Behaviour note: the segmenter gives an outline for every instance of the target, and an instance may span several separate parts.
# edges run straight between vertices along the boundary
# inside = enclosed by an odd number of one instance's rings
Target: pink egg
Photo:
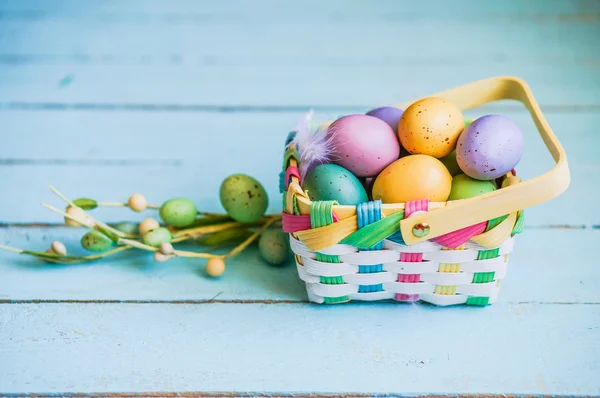
[[[358,177],[375,177],[387,166],[399,158],[400,150],[400,145],[397,137],[393,130],[386,122],[372,116],[356,114],[343,117],[337,120],[329,127],[327,134],[331,134],[333,151],[332,156],[333,162],[349,170]]]

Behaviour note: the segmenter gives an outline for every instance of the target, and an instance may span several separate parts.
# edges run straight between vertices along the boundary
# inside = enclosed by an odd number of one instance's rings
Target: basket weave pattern
[[[467,304],[472,305],[486,305],[495,301],[498,294],[500,280],[505,276],[509,254],[514,246],[514,235],[522,231],[523,217],[521,212],[474,225],[437,238],[410,246],[405,244],[397,226],[400,219],[429,210],[429,200],[415,201],[397,205],[389,210],[387,217],[383,214],[381,201],[364,202],[355,207],[355,215],[347,218],[343,224],[335,211],[337,203],[329,201],[310,201],[299,185],[298,155],[293,142],[294,133],[289,134],[285,154],[285,172],[281,173],[281,189],[284,195],[283,229],[290,234],[291,247],[294,252],[299,276],[306,284],[309,300],[313,302],[334,304],[355,300],[369,301],[390,299],[403,302],[423,301],[439,305]],[[298,205],[299,199],[309,206],[309,214],[302,214]]]

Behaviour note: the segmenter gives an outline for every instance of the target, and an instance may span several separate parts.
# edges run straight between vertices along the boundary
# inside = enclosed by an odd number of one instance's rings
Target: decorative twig
[[[273,216],[268,216],[264,217],[256,223],[248,224],[241,223],[237,222],[231,222],[214,225],[204,226],[191,228],[178,231],[172,236],[176,237],[184,236],[197,237],[203,235],[217,232],[233,228],[253,226],[260,225],[263,223],[272,219],[274,220],[281,219],[281,215],[275,215]]]
[[[52,206],[45,203],[40,204],[52,211],[62,215],[67,218],[80,224],[91,229],[96,229],[102,232],[107,232],[104,230],[107,230],[121,238],[134,238],[138,236],[124,233],[100,221],[95,219],[91,216],[86,213],[82,210],[84,214],[88,217],[88,220],[82,220],[72,215],[62,211]]]
[[[71,206],[74,207],[78,207],[70,200],[60,192],[54,187],[51,185],[48,186],[51,191],[60,198],[64,200],[66,202]]]
[[[126,203],[118,202],[97,202],[97,206],[100,207],[128,207],[130,206]]]
[[[86,220],[80,219],[80,218],[68,213],[62,211],[52,206],[42,202],[41,204],[42,206],[47,208],[52,211],[62,215],[66,218],[75,222],[83,226],[93,229],[94,226],[91,217]]]
[[[8,246],[2,245],[0,245],[0,249],[4,250],[9,251],[15,252],[21,254],[23,251],[24,250]]]
[[[20,249],[4,245],[0,245],[0,249],[15,252],[19,254],[23,254],[30,255],[54,262],[64,264],[71,264],[81,262],[87,262],[101,259],[132,248],[129,246],[122,246],[103,253],[93,255],[75,256],[60,255],[60,254],[44,252],[33,251]]]
[[[244,223],[235,221],[230,214],[226,214],[198,211],[189,199],[171,199],[161,206],[149,205],[142,194],[133,194],[127,202],[101,202],[88,198],[70,199],[50,184],[49,189],[68,205],[65,212],[49,204],[41,203],[44,207],[62,216],[67,224],[73,226],[83,226],[91,230],[82,238],[82,246],[91,251],[100,252],[95,254],[79,256],[68,255],[65,245],[58,241],[53,242],[51,248],[46,251],[38,251],[26,250],[0,244],[0,249],[40,258],[49,262],[64,264],[71,264],[94,261],[132,249],[154,253],[154,260],[161,262],[176,257],[199,258],[208,259],[207,272],[210,276],[219,276],[225,271],[224,260],[239,254],[260,237],[271,226],[281,223],[281,215],[267,215],[257,220],[244,219]],[[118,229],[101,221],[86,212],[98,207],[127,207],[136,212],[140,212],[148,209],[161,210],[161,217],[168,228],[163,227],[154,219],[148,218],[138,225],[131,225],[127,223],[117,224]],[[205,241],[213,250],[243,239],[244,240],[226,254],[217,254],[176,249],[172,245],[200,237],[206,237]],[[250,179],[254,189],[259,189],[257,181]]]

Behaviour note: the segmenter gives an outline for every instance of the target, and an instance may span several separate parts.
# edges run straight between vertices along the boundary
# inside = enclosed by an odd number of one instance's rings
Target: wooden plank
[[[0,393],[132,392],[256,391],[263,395],[275,392],[373,392],[598,394],[598,277],[591,249],[598,240],[597,212],[588,199],[595,196],[599,182],[597,125],[599,61],[600,3],[588,1],[510,1],[481,3],[473,0],[362,4],[307,2],[303,3],[173,1],[82,2],[7,1],[0,3],[0,121],[6,137],[0,149],[0,180],[4,181],[0,220],[26,222],[57,220],[35,205],[42,199],[58,203],[42,187],[51,181],[69,194],[123,200],[133,191],[143,191],[156,203],[174,195],[189,196],[206,210],[218,210],[217,186],[225,175],[242,170],[263,180],[272,199],[271,211],[279,211],[277,183],[281,139],[301,110],[312,104],[330,112],[347,111],[416,96],[494,74],[518,74],[529,80],[569,152],[574,176],[571,191],[557,200],[528,211],[528,225],[583,224],[587,229],[530,229],[520,237],[498,305],[484,309],[439,309],[428,306],[358,305],[330,308],[299,304],[306,296],[292,266],[278,270],[261,264],[255,249],[228,263],[228,271],[220,281],[204,278],[201,262],[177,260],[163,265],[132,257],[73,267],[48,266],[9,253],[0,253]],[[75,246],[82,230],[4,227],[0,232],[0,242],[29,247],[44,247],[57,238]],[[549,158],[528,136],[527,153],[518,173],[528,179],[551,164]],[[128,219],[128,212],[100,212],[103,220]],[[214,298],[222,303],[198,304]],[[52,109],[78,112],[38,112]]]
[[[21,160],[12,164],[22,164],[26,161],[49,161],[55,159],[93,164],[108,161],[136,163],[154,161],[158,164],[201,162],[203,158],[211,157],[207,161],[217,161],[219,155],[231,154],[239,156],[245,153],[249,161],[253,154],[260,153],[279,162],[286,135],[305,114],[301,110],[276,112],[255,111],[249,112],[146,112],[97,110],[42,112],[37,110],[21,111],[0,111],[0,120],[3,132],[11,137],[0,145],[0,159],[7,165],[10,159]],[[600,123],[600,112],[546,112],[547,119],[569,154],[573,154],[570,164],[591,164],[600,156],[600,147],[590,144],[598,139],[596,126]],[[468,117],[477,117],[493,113],[500,113],[514,120],[521,127],[526,139],[526,151],[521,168],[523,172],[540,173],[551,164],[551,160],[528,112],[522,107],[516,109],[503,107],[499,102],[500,106],[488,106],[465,112]],[[315,120],[330,120],[346,114],[364,113],[370,108],[336,108],[315,114]],[[214,155],[216,147],[218,155]]]
[[[135,302],[192,301],[205,301],[213,299],[228,301],[244,300],[249,301],[306,301],[305,285],[298,279],[295,266],[291,264],[283,268],[270,267],[263,262],[254,248],[229,261],[227,271],[220,280],[207,278],[203,272],[204,260],[174,259],[167,263],[154,263],[150,255],[135,253],[111,258],[91,264],[72,266],[55,266],[27,257],[0,251],[0,300],[9,301],[35,300],[50,301],[131,301]],[[592,248],[600,235],[600,230],[530,229],[518,237],[516,248],[510,259],[510,267],[499,298],[502,303],[536,302],[555,303],[600,303],[599,287],[600,279],[593,258]],[[54,239],[64,242],[72,253],[82,253],[78,242],[85,231],[62,228],[2,228],[0,232],[0,243],[23,248],[45,250]],[[577,261],[573,261],[572,253],[576,253]]]
[[[74,4],[68,3],[40,13],[30,9],[25,15],[8,11],[2,25],[7,39],[19,37],[18,42],[5,39],[5,51],[24,54],[102,53],[119,54],[183,54],[204,52],[214,55],[224,54],[313,55],[351,54],[359,47],[365,56],[384,49],[406,49],[408,54],[419,47],[419,40],[429,40],[436,48],[427,49],[435,53],[460,55],[458,43],[472,45],[463,47],[462,54],[468,53],[467,49],[483,50],[485,54],[497,54],[500,48],[523,55],[539,54],[572,56],[577,51],[595,49],[592,40],[573,42],[572,37],[597,32],[598,10],[597,5],[553,4],[540,3],[521,6],[518,0],[509,1],[503,6],[482,6],[473,0],[450,6],[438,0],[433,2],[407,3],[383,2],[376,7],[367,4],[348,6],[340,1],[323,3],[314,1],[293,5],[280,5],[272,1],[254,2],[252,6],[242,2],[229,2],[211,6],[204,2],[185,2],[185,9],[156,16],[146,4],[128,2],[134,13],[126,11],[127,4],[118,6],[119,11],[105,9],[101,3]],[[398,38],[411,37],[398,46]],[[547,39],[540,43],[538,33]],[[19,35],[26,32],[32,40]],[[492,37],[494,46],[488,46]]]
[[[269,113],[227,113],[95,112],[91,111],[71,112],[6,111],[0,113],[3,130],[12,137],[0,146],[0,177],[6,190],[0,209],[0,221],[24,223],[37,222],[56,222],[57,217],[39,206],[40,201],[55,201],[45,187],[53,183],[71,197],[90,196],[103,201],[125,200],[132,192],[143,192],[155,205],[174,196],[188,196],[208,211],[222,211],[217,194],[220,183],[228,175],[242,171],[258,178],[265,186],[271,199],[270,211],[278,213],[281,209],[278,185],[283,139],[303,113],[297,112]],[[600,149],[596,127],[600,121],[600,113],[549,113],[548,119],[566,148],[572,171],[572,185],[563,196],[528,211],[527,224],[536,226],[552,224],[581,225],[600,225],[600,217],[593,202],[579,199],[593,197],[600,180],[595,160],[600,158]],[[527,113],[501,109],[492,109],[513,118],[522,128],[526,137],[526,154],[518,168],[519,175],[528,180],[549,170],[553,164]],[[129,217],[129,213],[112,211],[101,214],[110,222]],[[341,109],[321,115],[333,117],[346,113]]]
[[[321,307],[307,304],[277,305],[218,305],[67,304],[0,305],[1,333],[0,391],[4,393],[34,393],[160,391],[240,392],[277,393],[336,392],[416,394],[430,393],[551,394],[600,394],[598,330],[597,320],[600,315],[599,305],[564,305],[504,304],[482,309],[443,309],[419,305],[390,306],[360,305]]]
[[[5,5],[0,33],[0,99],[9,102],[107,103],[220,104],[228,105],[309,104],[367,105],[410,97],[497,74],[517,74],[530,81],[545,104],[567,106],[598,106],[597,88],[599,51],[593,38],[600,33],[596,3],[555,2],[551,4],[513,1],[483,6],[472,0],[462,2],[463,8],[442,1],[411,3],[384,2],[375,7],[365,4],[348,7],[336,2],[281,6],[271,1],[255,2],[249,7],[243,3],[230,2],[219,5],[196,2],[165,6],[155,3],[120,2],[119,6],[102,3],[63,3],[63,7],[49,8],[38,2]]]
[[[473,81],[497,75],[515,75],[526,79],[532,87],[536,96],[544,107],[597,109],[600,103],[597,97],[599,69],[585,64],[585,60],[576,60],[566,64],[556,60],[545,60],[543,64],[526,64],[518,57],[508,63],[487,59],[482,63],[466,64],[461,61],[432,58],[415,57],[399,60],[391,64],[383,60],[376,60],[370,65],[352,65],[355,60],[342,58],[331,61],[310,58],[310,62],[301,63],[296,60],[268,61],[240,60],[240,65],[203,65],[193,59],[189,61],[192,65],[170,65],[168,60],[158,58],[157,63],[167,65],[145,65],[125,60],[135,65],[81,65],[58,61],[59,65],[24,65],[18,62],[13,65],[0,65],[0,99],[2,109],[21,109],[30,106],[56,108],[73,106],[124,109],[133,105],[146,110],[158,109],[175,110],[213,105],[220,107],[276,107],[294,106],[303,108],[328,106],[365,107],[386,103],[398,103],[408,98],[414,98]],[[563,74],[566,67],[573,71],[567,75]]]
[[[82,3],[77,0],[57,0],[51,4],[44,0],[7,0],[0,4],[3,19],[19,20],[62,19],[84,18],[92,16],[101,21],[122,21],[133,24],[158,21],[166,23],[199,22],[230,20],[234,18],[240,21],[264,20],[264,11],[277,12],[288,10],[294,15],[317,19],[338,16],[341,21],[345,21],[349,16],[366,18],[375,17],[399,18],[404,15],[417,18],[447,19],[449,13],[455,13],[459,9],[462,16],[485,16],[490,18],[531,19],[570,22],[564,17],[599,11],[600,7],[595,0],[555,0],[549,3],[545,0],[531,0],[524,2],[513,0],[480,5],[479,7],[469,7],[477,3],[473,0],[457,0],[452,6],[443,0],[425,0],[418,3],[403,3],[400,9],[394,1],[381,1],[375,8],[368,4],[358,2],[349,8],[344,0],[333,0],[323,4],[315,0],[309,0],[301,4],[283,4],[275,0],[261,0],[254,2],[254,7],[248,7],[241,13],[240,8],[248,4],[242,0],[231,0],[227,2],[230,7],[221,3],[191,0],[173,0],[165,3],[157,0],[130,0],[114,2],[97,0],[92,0]],[[199,20],[196,15],[209,15],[213,18]],[[428,14],[416,14],[416,11],[426,9]]]

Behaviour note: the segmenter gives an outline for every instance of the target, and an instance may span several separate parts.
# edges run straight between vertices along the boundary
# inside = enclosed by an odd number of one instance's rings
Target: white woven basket
[[[295,255],[299,277],[306,283],[309,301],[320,303],[339,303],[354,300],[370,301],[385,300],[412,302],[419,300],[442,306],[459,304],[486,305],[497,301],[500,282],[507,272],[508,254],[513,250],[515,235],[523,230],[523,209],[548,200],[562,193],[568,186],[570,178],[565,151],[545,120],[527,84],[520,79],[498,76],[432,95],[447,99],[464,110],[497,100],[508,99],[521,101],[530,112],[541,136],[556,162],[556,166],[546,174],[524,182],[511,173],[504,176],[504,188],[475,198],[439,203],[429,203],[426,199],[408,203],[386,204],[376,201],[362,203],[357,206],[341,206],[331,202],[312,202],[301,188],[297,153],[293,141],[294,131],[288,136],[284,158],[284,170],[281,174],[281,189],[284,195],[283,230],[290,233],[291,247]],[[398,105],[403,109],[414,101]]]

